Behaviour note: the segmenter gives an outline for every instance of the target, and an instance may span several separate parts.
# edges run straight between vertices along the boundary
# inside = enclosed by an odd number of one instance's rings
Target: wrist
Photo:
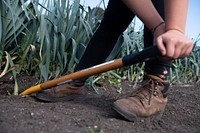
[[[165,22],[161,22],[157,25],[151,30],[153,35],[154,35],[155,31],[160,27],[165,24]]]
[[[166,29],[166,32],[170,31],[174,31],[184,34],[184,31],[178,28],[170,28]]]
[[[158,27],[156,29],[153,34],[152,34],[154,38],[156,38],[161,35],[165,33],[165,23],[162,24]]]

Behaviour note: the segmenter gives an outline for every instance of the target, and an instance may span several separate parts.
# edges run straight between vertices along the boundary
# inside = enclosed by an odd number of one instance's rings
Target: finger
[[[180,46],[182,45],[176,45],[173,57],[171,58],[176,59],[182,57],[182,53],[183,54],[182,52],[185,50]]]
[[[174,43],[173,39],[171,39],[167,42],[166,43],[166,56],[170,58],[173,58],[175,50],[175,41]]]
[[[183,47],[183,49],[180,57],[182,58],[189,55],[193,48],[194,44],[192,41],[189,41],[187,44],[187,46]]]
[[[184,58],[186,56],[187,50],[185,47],[182,51],[181,49],[181,52],[179,58]]]
[[[162,36],[158,37],[156,40],[156,44],[158,48],[164,57],[166,54],[166,49],[162,39]]]
[[[190,54],[193,48],[193,44],[191,45],[189,45],[191,46],[187,49],[185,54],[188,55]]]
[[[188,51],[189,47],[183,47],[181,51],[180,56],[179,58],[183,58],[189,54]]]

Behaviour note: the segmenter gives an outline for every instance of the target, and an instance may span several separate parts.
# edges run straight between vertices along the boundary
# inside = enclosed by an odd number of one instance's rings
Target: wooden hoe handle
[[[67,82],[74,80],[83,78],[98,74],[111,70],[112,70],[126,66],[132,65],[134,64],[148,60],[152,60],[151,59],[161,55],[161,54],[157,47],[156,46],[152,46],[143,50],[140,52],[133,54],[128,55],[118,59],[107,62],[79,71],[63,76],[59,78],[48,81],[41,84],[39,84],[30,88],[29,88],[20,94],[20,96],[29,95],[29,94],[53,87],[61,84]]]

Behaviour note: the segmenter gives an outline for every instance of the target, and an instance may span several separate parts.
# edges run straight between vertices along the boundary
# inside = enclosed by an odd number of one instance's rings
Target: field
[[[74,68],[80,60],[85,50],[90,39],[99,26],[104,14],[104,9],[99,7],[92,8],[80,4],[80,0],[75,0],[72,2],[63,0],[59,1],[43,0],[37,0],[31,1],[25,0],[4,0],[0,2],[0,85],[0,133],[46,133],[65,132],[97,133],[136,132],[141,133],[145,132],[150,133],[160,133],[165,132],[174,133],[200,133],[200,61],[200,49],[199,45],[200,33],[197,38],[192,39],[196,46],[187,58],[174,60],[169,73],[169,81],[176,84],[183,84],[178,86],[172,86],[169,92],[169,101],[161,119],[157,120],[153,119],[144,119],[140,121],[130,122],[125,119],[112,109],[112,103],[117,99],[125,96],[133,91],[133,85],[130,81],[139,81],[144,73],[144,63],[140,63],[134,66],[130,66],[130,69],[124,68],[111,73],[106,73],[109,80],[102,82],[103,86],[98,84],[96,87],[99,93],[94,92],[94,89],[88,89],[88,97],[79,100],[54,103],[46,103],[38,101],[31,96],[25,97],[16,96],[17,94],[33,85],[56,78],[69,72],[74,71]],[[143,38],[143,25],[139,31],[135,31],[135,18],[123,34],[119,36],[114,49],[106,60],[107,61],[125,56],[142,50],[144,45]],[[96,83],[97,79],[103,79],[101,74],[100,77],[89,81]]]
[[[100,94],[95,94],[92,90],[88,90],[88,95],[85,99],[73,101],[54,103],[44,103],[36,100],[32,97],[23,97],[11,95],[7,95],[12,89],[14,84],[9,73],[0,80],[0,133],[20,133],[24,132],[35,133],[47,133],[64,132],[68,133],[72,132],[91,133],[114,133],[118,132],[123,133],[133,132],[144,133],[160,133],[164,132],[173,133],[196,133],[200,132],[200,85],[196,84],[194,85],[174,87],[170,89],[168,98],[169,100],[165,111],[161,119],[157,120],[151,119],[144,119],[140,121],[132,122],[127,121],[113,110],[112,109],[112,104],[117,98],[122,97],[131,92],[132,88],[132,84],[128,81],[122,81],[122,87],[123,89],[121,93],[117,92],[114,86],[107,84],[103,87],[98,88]],[[21,91],[29,87],[37,82],[37,79],[32,76],[24,74],[21,74],[18,78],[19,87]]]

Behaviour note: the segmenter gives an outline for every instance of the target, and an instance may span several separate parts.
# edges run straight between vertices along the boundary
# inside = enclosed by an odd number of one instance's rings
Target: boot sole
[[[113,109],[116,111],[122,116],[126,119],[132,122],[145,121],[147,121],[156,120],[156,121],[160,120],[163,114],[163,112],[159,112],[155,114],[148,117],[140,117],[132,113],[126,112],[124,111],[114,103],[113,105]]]
[[[79,100],[84,100],[86,98],[87,94],[87,93],[82,94],[84,95],[74,95],[63,97],[57,98],[59,97],[53,97],[47,94],[39,93],[35,93],[37,94],[33,95],[34,98],[40,101],[47,102],[62,102],[66,101]]]
[[[119,107],[114,103],[113,105],[113,109],[116,111],[125,118],[130,121],[133,122],[139,119],[137,117],[135,114],[131,114],[127,112],[125,112]]]

